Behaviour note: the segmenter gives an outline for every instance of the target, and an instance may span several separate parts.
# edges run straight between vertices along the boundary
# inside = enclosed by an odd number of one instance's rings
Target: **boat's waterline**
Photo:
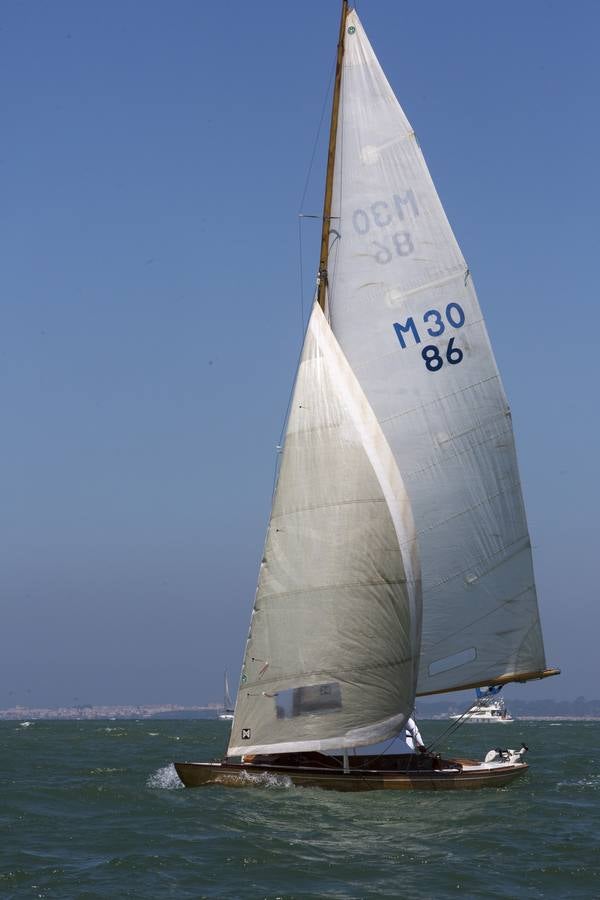
[[[341,791],[401,790],[459,790],[503,786],[527,771],[528,766],[525,762],[509,763],[456,762],[456,766],[435,770],[418,771],[378,770],[363,770],[358,773],[281,765],[275,766],[222,762],[203,763],[183,762],[174,764],[179,777],[186,787],[217,785],[232,787],[246,787],[279,782],[284,786],[291,785]]]
[[[495,718],[487,716],[469,715],[467,716],[453,715],[449,718],[456,721],[462,719],[466,724],[473,723],[492,723],[509,724],[514,723],[514,719],[512,717],[502,718]]]

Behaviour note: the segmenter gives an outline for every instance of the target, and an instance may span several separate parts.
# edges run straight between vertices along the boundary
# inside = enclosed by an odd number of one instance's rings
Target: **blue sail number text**
[[[444,316],[438,309],[431,309],[423,314],[423,324],[428,337],[439,337],[446,331],[447,325],[457,330],[465,324],[465,312],[457,302],[451,302],[445,307]],[[408,317],[404,323],[394,323],[394,329],[402,350],[407,348],[406,341],[410,335],[415,344],[421,344],[421,336],[413,317]],[[435,372],[442,368],[444,361],[439,349],[435,344],[429,344],[422,348],[421,355],[428,371]],[[445,360],[449,365],[455,365],[461,362],[464,356],[463,351],[454,345],[454,337],[452,337],[446,349]]]

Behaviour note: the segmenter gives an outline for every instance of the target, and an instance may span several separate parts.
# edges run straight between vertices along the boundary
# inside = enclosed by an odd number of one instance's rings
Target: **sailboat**
[[[344,790],[469,788],[504,784],[526,771],[523,750],[488,753],[484,760],[446,759],[433,752],[400,754],[363,751],[401,734],[419,696],[543,678],[559,672],[546,666],[510,413],[469,270],[447,220],[413,130],[386,79],[357,14],[342,2],[317,285],[295,382],[226,757],[218,761],[174,764],[185,786],[212,784],[249,785],[278,775],[295,784]]]
[[[224,697],[222,710],[217,717],[221,720],[233,721],[234,717],[234,711],[230,694],[228,679],[228,673],[225,669],[224,676]]]

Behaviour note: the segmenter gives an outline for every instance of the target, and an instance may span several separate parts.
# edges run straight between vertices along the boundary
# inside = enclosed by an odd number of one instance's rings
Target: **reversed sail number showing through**
[[[423,314],[423,324],[427,326],[426,331],[430,337],[440,337],[446,330],[447,325],[455,329],[461,328],[465,322],[465,313],[459,303],[451,302],[445,307],[444,316],[438,309],[431,309]],[[408,317],[404,323],[394,323],[394,329],[402,350],[407,348],[405,336],[412,335],[415,344],[421,344],[421,337],[413,317]],[[438,347],[434,344],[429,344],[423,347],[421,354],[428,371],[433,372],[439,371],[444,366],[444,360]],[[444,359],[449,365],[455,365],[461,362],[464,356],[463,351],[454,345],[454,336],[449,340]]]
[[[368,235],[372,237],[378,234],[377,229],[385,229],[394,224],[397,217],[400,222],[405,222],[405,215],[410,210],[413,217],[419,217],[419,211],[412,188],[401,194],[394,194],[390,203],[383,200],[378,200],[372,203],[365,209],[361,208],[354,210],[352,217],[354,231],[361,237]],[[377,263],[382,265],[390,263],[395,256],[404,257],[411,255],[415,249],[410,231],[397,231],[391,237],[392,245],[390,246],[377,240],[371,240],[369,244],[377,250],[372,256]]]

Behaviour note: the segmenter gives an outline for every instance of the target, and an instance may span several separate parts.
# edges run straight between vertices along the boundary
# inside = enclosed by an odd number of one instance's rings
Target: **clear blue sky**
[[[301,329],[297,215],[334,56],[339,0],[261,3],[133,0],[5,2],[0,7],[1,126],[0,159],[0,401],[2,414],[0,530],[0,704],[197,702],[221,697],[223,668],[237,681],[268,515],[277,443],[298,353]],[[594,565],[598,556],[599,362],[598,266],[600,129],[598,120],[600,4],[594,1],[505,3],[360,0],[359,13],[398,97],[416,130],[437,187],[473,274],[513,413],[549,662],[564,668],[560,680],[510,689],[518,698],[598,696],[600,614]],[[317,258],[318,222],[303,224],[305,312]],[[303,212],[320,212],[324,147],[320,142]]]

